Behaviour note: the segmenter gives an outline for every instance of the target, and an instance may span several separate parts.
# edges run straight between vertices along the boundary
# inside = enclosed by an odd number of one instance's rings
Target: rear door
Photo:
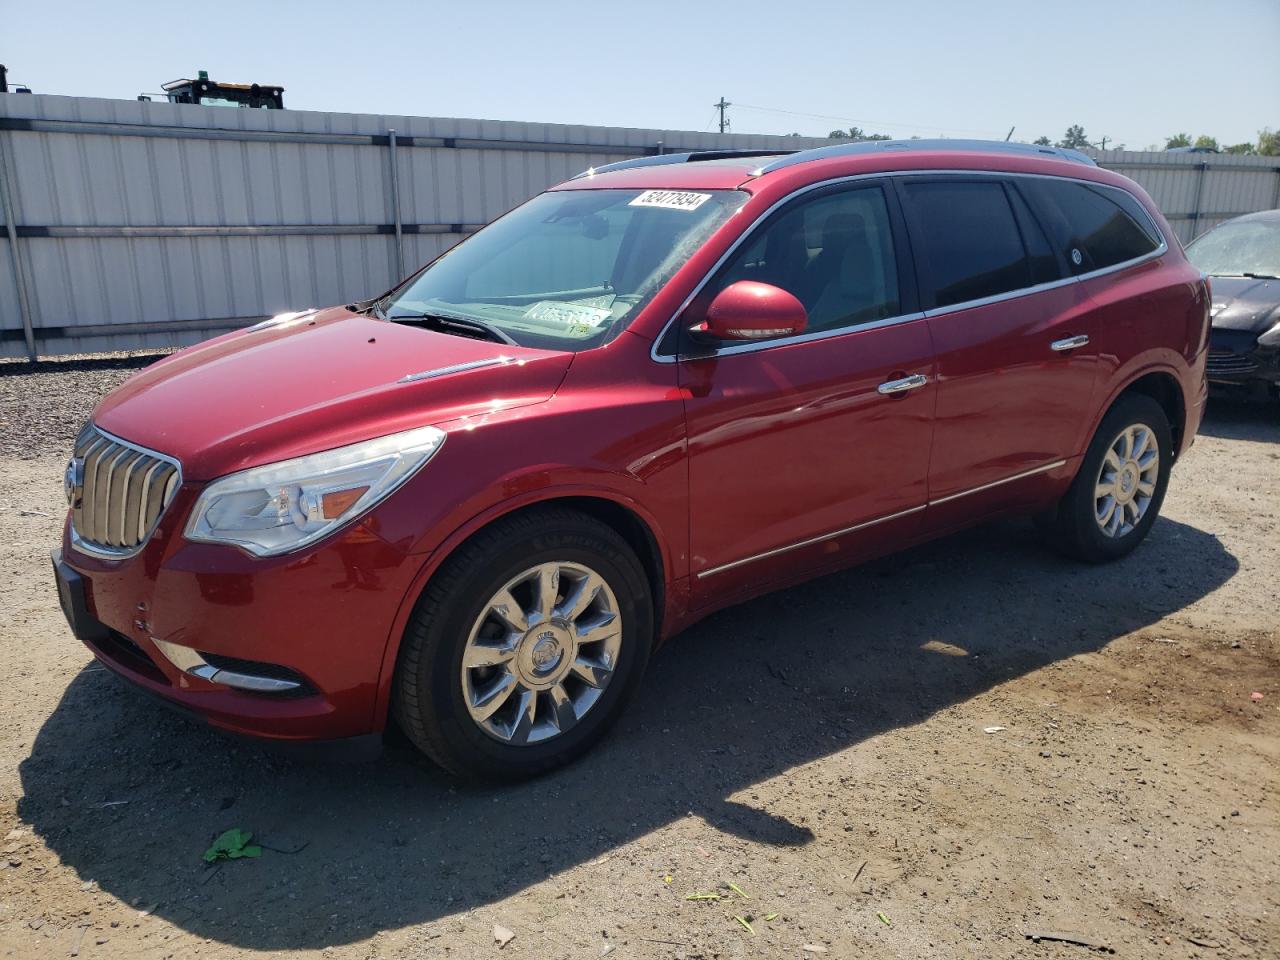
[[[1077,326],[1092,339],[1087,349],[1099,358],[1098,403],[1102,403],[1116,375],[1137,356],[1158,345],[1183,351],[1197,343],[1202,325],[1185,323],[1188,299],[1185,281],[1169,276],[1158,258],[1167,249],[1162,235],[1138,200],[1125,190],[1104,184],[1053,177],[1022,177],[1013,181],[1046,229],[1052,248],[1059,254],[1068,275],[1076,278],[1090,308],[1088,318],[1081,318]],[[1082,421],[1075,446],[1082,450],[1091,439],[1092,420]]]
[[[1067,462],[1074,454],[1081,423],[1088,419],[1098,371],[1098,351],[1091,335],[1088,297],[1066,272],[1043,229],[1009,177],[964,174],[903,177],[900,185],[921,281],[921,295],[938,361],[936,426],[930,475],[930,526],[950,527],[1022,499],[1041,499],[1047,483],[1061,482]]]

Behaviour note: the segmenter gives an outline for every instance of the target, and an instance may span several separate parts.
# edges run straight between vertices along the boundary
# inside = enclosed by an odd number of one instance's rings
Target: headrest
[[[846,247],[853,239],[865,237],[865,221],[861,215],[853,213],[836,213],[827,217],[823,224],[821,242],[824,252],[828,250],[839,251]]]

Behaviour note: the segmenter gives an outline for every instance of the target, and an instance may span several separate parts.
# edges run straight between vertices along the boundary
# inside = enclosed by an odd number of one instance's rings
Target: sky
[[[455,2],[239,0],[197,5],[120,0],[0,0],[0,58],[11,78],[41,93],[130,99],[205,68],[214,80],[282,84],[289,109],[479,118],[703,131],[715,129],[713,103],[724,96],[733,132],[820,135],[852,125],[884,134],[992,138],[1060,138],[1070,124],[1080,124],[1092,142],[1141,150],[1179,132],[1214,135],[1223,144],[1255,140],[1260,128],[1280,129],[1280,0],[1083,0],[1052,4],[1039,0],[780,0],[596,2],[461,0]]]

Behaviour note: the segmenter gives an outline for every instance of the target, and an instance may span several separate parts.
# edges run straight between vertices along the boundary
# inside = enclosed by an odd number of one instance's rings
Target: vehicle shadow
[[[719,830],[765,845],[803,845],[813,838],[808,829],[757,805],[728,799],[749,786],[892,729],[912,725],[1018,675],[1090,651],[1191,604],[1231,578],[1239,566],[1214,535],[1162,518],[1137,554],[1107,568],[1077,565],[1044,551],[1027,524],[1000,522],[723,611],[675,639],[655,656],[639,698],[607,741],[574,766],[538,781],[500,789],[460,787],[401,752],[361,767],[312,765],[289,761],[203,729],[132,693],[96,664],[77,675],[21,765],[20,815],[63,861],[117,899],[152,911],[195,935],[249,950],[313,948],[354,942],[381,930],[423,923],[506,897],[692,813]],[[270,847],[259,860],[208,869],[199,858],[213,835],[234,825],[250,829]]]
[[[1203,435],[1224,439],[1280,443],[1280,403],[1269,401],[1246,400],[1230,394],[1212,394],[1209,400],[1205,415],[1198,432]]]

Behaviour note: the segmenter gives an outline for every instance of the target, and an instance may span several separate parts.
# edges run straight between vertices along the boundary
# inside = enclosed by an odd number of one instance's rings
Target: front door
[[[773,341],[719,344],[715,349],[687,350],[679,359],[689,441],[692,594],[700,606],[852,561],[911,539],[928,498],[927,477],[933,423],[934,357],[926,322],[917,312],[900,217],[890,185],[860,184],[817,190],[784,206],[746,239],[678,321],[687,329],[720,289],[746,278],[781,286],[804,302],[809,318],[805,334]],[[885,385],[907,380],[907,388],[885,391]]]

